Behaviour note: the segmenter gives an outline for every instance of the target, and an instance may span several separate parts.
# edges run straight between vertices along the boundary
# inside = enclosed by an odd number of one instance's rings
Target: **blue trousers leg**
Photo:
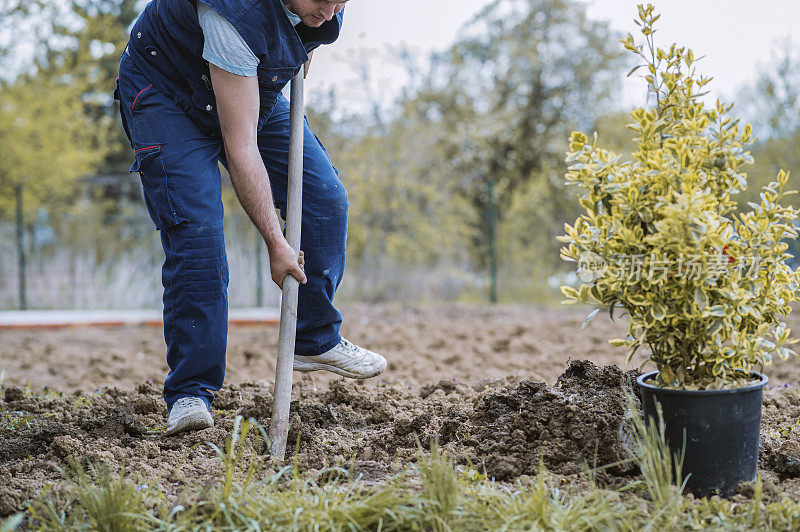
[[[172,101],[152,87],[127,56],[123,55],[120,66],[119,93],[122,116],[136,155],[131,171],[140,172],[146,206],[156,227],[160,231],[165,260],[162,270],[165,339],[170,370],[164,386],[164,396],[169,408],[181,397],[192,396],[201,397],[209,406],[213,400],[213,392],[220,389],[224,380],[228,314],[227,284],[228,270],[224,241],[220,175],[218,159],[222,146],[221,139],[205,136]]]
[[[140,172],[146,205],[156,227],[160,231],[165,260],[162,272],[165,340],[170,371],[164,386],[164,396],[169,408],[179,397],[200,396],[210,405],[215,391],[220,389],[224,381],[228,307],[227,295],[228,269],[224,243],[221,183],[217,162],[225,159],[221,139],[204,135],[171,100],[152,87],[127,56],[123,55],[120,66],[119,93],[123,122],[137,156],[131,170]],[[316,355],[328,350],[340,341],[341,313],[333,306],[333,299],[344,272],[348,201],[347,193],[326,151],[306,122],[304,134],[304,175],[301,249],[305,252],[308,282],[300,287],[296,350],[297,354]],[[274,198],[285,219],[289,130],[289,103],[281,96],[271,116],[259,134],[258,145],[269,174]]]
[[[348,194],[325,148],[305,120],[304,125],[304,163],[301,238],[301,248],[304,252],[307,283],[299,287],[296,353],[308,356],[321,354],[339,343],[342,314],[333,304],[334,295],[341,281],[345,267],[348,204]],[[288,173],[289,126],[289,102],[281,94],[272,113],[258,134],[258,144],[262,159],[268,172],[274,201],[280,210],[282,217],[286,219]]]
[[[304,126],[304,162],[301,238],[301,248],[304,252],[307,281],[299,290],[296,354],[318,355],[333,347],[341,340],[340,331],[342,316],[333,303],[334,296],[344,274],[348,212],[348,194],[325,148],[305,121]],[[288,176],[289,118],[289,102],[281,95],[271,115],[259,133],[258,142],[261,155],[268,172],[275,201],[284,219],[286,218],[286,200]]]

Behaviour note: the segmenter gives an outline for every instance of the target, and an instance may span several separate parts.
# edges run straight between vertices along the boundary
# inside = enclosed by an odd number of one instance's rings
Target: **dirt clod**
[[[559,474],[573,474],[597,465],[604,465],[623,460],[629,456],[623,445],[624,433],[629,430],[625,420],[626,402],[623,392],[624,374],[616,367],[599,368],[588,362],[572,362],[555,387],[524,380],[515,388],[488,393],[481,397],[469,421],[468,440],[475,461],[484,465],[488,474],[500,480],[537,473],[541,461],[549,470]],[[616,466],[616,473],[632,472],[632,465]]]

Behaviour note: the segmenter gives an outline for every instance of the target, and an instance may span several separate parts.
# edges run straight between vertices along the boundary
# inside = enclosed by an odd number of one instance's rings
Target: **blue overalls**
[[[168,409],[181,397],[199,396],[210,406],[224,379],[228,316],[228,268],[225,250],[219,162],[227,167],[208,65],[202,58],[203,38],[191,0],[152,0],[133,26],[127,52],[122,54],[115,97],[119,100],[123,125],[136,157],[129,171],[140,173],[146,207],[160,235],[166,259],[162,268],[164,332],[170,371],[163,388]],[[341,313],[331,303],[345,268],[348,196],[326,150],[305,121],[302,231],[301,248],[304,252],[307,281],[299,290],[296,354],[319,355],[340,342]],[[292,27],[279,0],[203,0],[234,25],[260,62],[258,72],[261,103],[257,144],[270,179],[273,198],[285,220],[289,133],[289,102],[279,93],[307,59],[307,52],[338,37],[343,13],[318,28]]]

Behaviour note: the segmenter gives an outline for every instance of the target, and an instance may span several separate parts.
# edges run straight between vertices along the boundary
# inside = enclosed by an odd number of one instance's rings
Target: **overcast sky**
[[[668,45],[674,42],[693,49],[695,56],[706,56],[698,65],[698,72],[713,76],[712,90],[727,98],[732,97],[738,87],[754,78],[759,65],[765,67],[786,38],[794,37],[793,46],[798,47],[797,30],[792,28],[800,19],[800,0],[665,0],[654,4],[662,16],[657,25],[656,42]],[[343,104],[358,107],[363,95],[358,90],[357,77],[345,63],[348,58],[360,57],[353,50],[360,48],[374,49],[379,57],[388,47],[404,43],[423,54],[436,49],[442,49],[455,40],[462,25],[475,16],[480,9],[492,2],[486,0],[352,0],[348,3],[343,34],[333,46],[320,50],[316,57],[307,85],[312,94],[334,85],[338,88]],[[613,27],[626,33],[637,29],[633,22],[638,0],[585,0],[590,15],[595,18],[609,20]],[[399,71],[377,67],[374,92],[388,98],[405,80]],[[624,101],[629,104],[642,104],[641,83],[627,82]]]

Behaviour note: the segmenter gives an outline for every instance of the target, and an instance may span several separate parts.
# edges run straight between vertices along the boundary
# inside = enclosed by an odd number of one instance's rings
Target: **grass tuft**
[[[672,456],[663,440],[663,425],[645,426],[634,399],[629,396],[635,445],[634,459],[642,471],[642,480],[631,481],[615,490],[598,487],[592,473],[570,480],[550,475],[541,463],[536,476],[509,484],[497,483],[478,473],[471,464],[461,470],[434,440],[428,453],[420,448],[416,466],[378,485],[367,486],[352,468],[334,467],[304,476],[297,461],[286,466],[271,459],[266,431],[254,420],[236,419],[223,448],[215,447],[220,463],[219,479],[211,487],[189,485],[178,501],[163,493],[160,482],[138,486],[126,477],[124,469],[118,474],[91,466],[89,473],[74,463],[66,475],[70,482],[43,492],[39,500],[29,506],[24,524],[17,515],[3,523],[0,532],[23,526],[34,529],[125,531],[139,530],[306,531],[471,531],[562,530],[566,531],[711,530],[800,530],[800,504],[787,499],[766,504],[760,478],[753,487],[753,497],[742,504],[719,498],[695,500],[682,497],[680,457]]]
[[[682,476],[682,471],[684,451],[676,455],[671,452],[664,436],[665,426],[660,405],[657,405],[658,423],[646,422],[640,405],[632,390],[626,390],[626,395],[629,411],[628,419],[632,429],[634,443],[633,460],[638,465],[648,492],[657,509],[661,511],[667,511],[680,506],[686,481]]]
[[[440,450],[438,443],[435,439],[430,446],[430,454],[426,457],[422,452],[420,447],[418,467],[423,489],[423,496],[429,507],[428,515],[431,520],[431,527],[435,530],[450,531],[452,522],[456,519],[456,513],[461,492],[461,485],[458,481],[458,476],[451,458]]]
[[[97,467],[89,463],[91,472],[87,473],[77,460],[72,459],[67,474],[72,478],[72,489],[67,497],[67,503],[59,508],[53,500],[46,500],[44,496],[29,507],[29,512],[35,523],[43,529],[72,529],[79,523],[87,525],[93,530],[104,532],[130,532],[142,530],[146,519],[147,510],[141,488],[136,486],[126,478],[124,465],[119,473],[112,472],[108,467]],[[69,511],[71,505],[75,511]]]

